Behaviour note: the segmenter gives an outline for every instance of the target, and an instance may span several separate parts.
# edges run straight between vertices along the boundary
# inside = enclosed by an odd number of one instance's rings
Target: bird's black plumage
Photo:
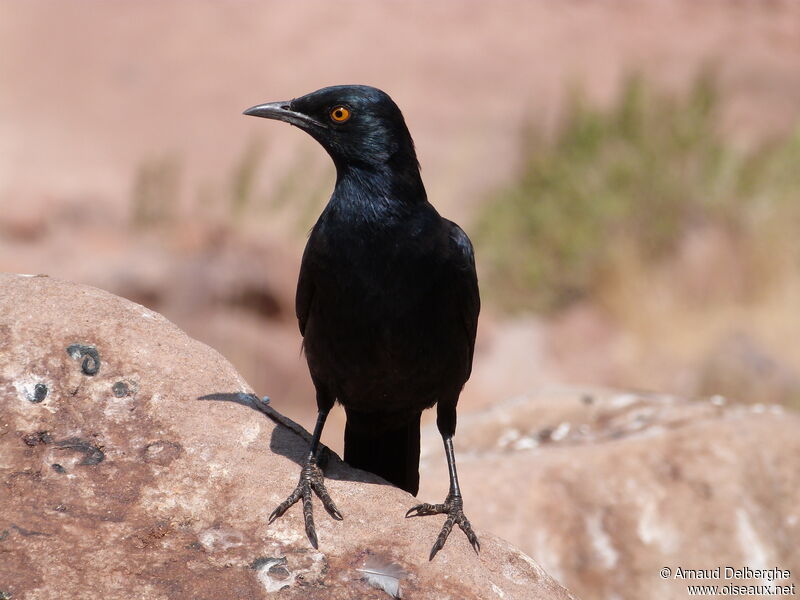
[[[466,234],[454,223],[441,217],[427,199],[413,142],[399,108],[386,93],[368,86],[334,86],[289,101],[259,105],[244,113],[286,121],[308,132],[328,151],[337,168],[335,191],[310,234],[302,261],[296,296],[296,311],[310,373],[317,391],[319,416],[308,461],[296,491],[272,514],[275,519],[297,500],[316,490],[332,517],[341,518],[327,493],[316,462],[319,435],[332,404],[338,400],[346,410],[345,460],[353,466],[369,470],[415,495],[419,489],[419,420],[422,410],[437,405],[437,424],[445,442],[451,478],[451,492],[443,505],[418,505],[406,516],[445,513],[449,516],[430,558],[442,547],[452,525],[458,523],[478,549],[477,539],[462,511],[451,441],[456,425],[456,406],[460,391],[470,375],[480,302],[472,246]],[[316,547],[309,501],[305,501],[307,534]]]

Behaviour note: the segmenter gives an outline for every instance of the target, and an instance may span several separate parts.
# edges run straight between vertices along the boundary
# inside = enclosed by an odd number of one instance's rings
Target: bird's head
[[[339,169],[349,166],[365,168],[378,168],[382,166],[418,168],[413,142],[399,108],[386,93],[373,87],[358,85],[341,85],[321,89],[290,101],[265,103],[247,109],[243,114],[284,121],[304,130],[317,140],[328,152]]]

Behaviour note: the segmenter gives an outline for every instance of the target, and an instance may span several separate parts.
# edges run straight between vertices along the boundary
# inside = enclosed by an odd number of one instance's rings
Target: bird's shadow
[[[268,397],[262,399],[254,394],[221,392],[199,396],[197,400],[231,402],[248,407],[270,418],[276,425],[271,434],[270,449],[273,453],[285,456],[302,467],[306,460],[312,436],[307,430],[270,406]],[[389,485],[391,484],[374,474],[354,468],[348,465],[332,450],[320,443],[321,449],[319,463],[327,478],[340,480]]]

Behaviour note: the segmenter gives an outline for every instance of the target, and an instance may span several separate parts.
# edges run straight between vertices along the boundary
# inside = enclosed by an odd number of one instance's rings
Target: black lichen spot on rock
[[[66,473],[66,470],[61,464],[55,463],[51,465],[51,466],[54,471],[60,474],[62,474]]]
[[[33,393],[28,395],[28,400],[33,403],[41,403],[46,397],[48,393],[48,389],[46,384],[41,383],[37,383],[34,387]]]
[[[291,572],[288,567],[288,563],[285,557],[272,558],[268,557],[261,557],[251,563],[250,568],[256,572],[258,578],[268,591],[276,591],[284,589],[291,586],[294,580]]]
[[[88,376],[93,376],[97,374],[100,368],[100,360],[98,351],[94,346],[84,345],[76,343],[67,347],[66,351],[72,358],[77,360],[83,358],[81,365],[82,373]]]
[[[280,580],[284,580],[289,578],[291,574],[288,569],[285,557],[282,564],[275,564],[269,567],[268,572],[273,578]]]
[[[8,529],[5,529],[0,532],[0,542],[4,541],[9,535],[9,533],[10,533]]]
[[[250,568],[257,571],[262,569],[264,567],[268,567],[269,574],[279,580],[288,579],[290,573],[287,566],[289,561],[284,557],[260,557],[251,563]]]
[[[24,435],[22,439],[25,444],[29,446],[33,447],[40,444],[47,444],[52,443],[52,436],[46,431],[41,431],[33,433]]]
[[[280,560],[279,558],[265,557],[261,557],[254,560],[250,565],[250,569],[257,570],[266,565]]]
[[[150,443],[143,447],[141,452],[144,462],[166,466],[179,457],[182,452],[182,447],[179,443],[171,442],[164,440],[159,440]]]
[[[104,453],[101,449],[87,441],[77,438],[70,438],[55,443],[56,447],[65,450],[71,450],[80,452],[85,455],[79,465],[89,466],[96,465],[103,461],[105,457]]]
[[[118,381],[112,385],[112,391],[115,397],[122,398],[129,395],[130,391],[128,385],[122,381]]]

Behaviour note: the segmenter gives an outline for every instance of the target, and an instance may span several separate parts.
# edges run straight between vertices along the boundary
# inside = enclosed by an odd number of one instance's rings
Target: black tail
[[[370,419],[363,415],[347,411],[347,422],[345,430],[344,460],[350,465],[376,474],[397,486],[416,496],[419,488],[420,422],[420,412],[406,424],[396,429],[378,429],[367,426]]]

